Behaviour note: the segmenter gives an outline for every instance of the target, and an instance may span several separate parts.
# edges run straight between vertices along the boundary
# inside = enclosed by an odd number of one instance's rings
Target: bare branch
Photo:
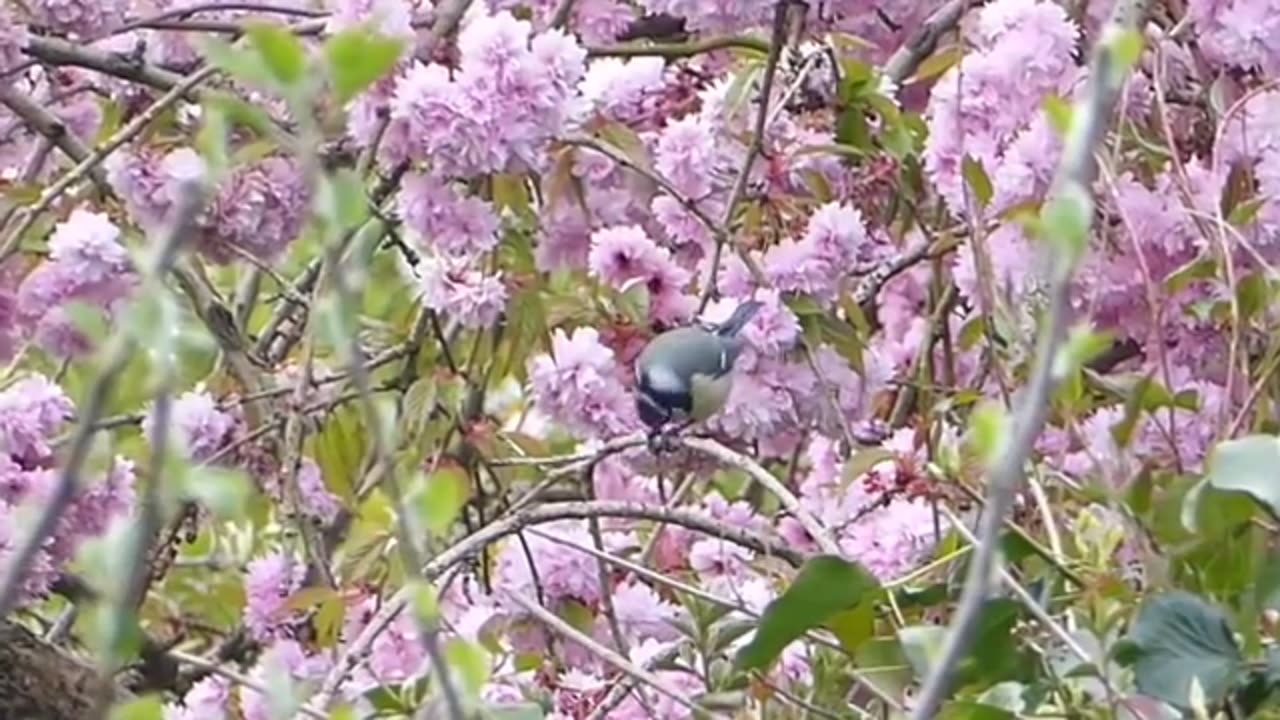
[[[979,527],[977,546],[944,648],[922,688],[912,715],[913,720],[932,719],[949,689],[952,672],[971,645],[997,562],[998,534],[1019,490],[1024,470],[1044,422],[1056,379],[1052,370],[1065,335],[1070,302],[1069,291],[1076,259],[1060,251],[1053,261],[1048,291],[1049,303],[1041,329],[1034,365],[1011,422],[1011,435],[989,472],[986,508]],[[1072,123],[1050,195],[1088,198],[1092,204],[1090,189],[1095,174],[1094,149],[1102,139],[1128,68],[1117,68],[1111,40],[1116,33],[1136,26],[1145,11],[1145,0],[1123,0],[1117,4],[1106,29],[1101,34],[1083,96],[1074,109]],[[1083,222],[1091,223],[1093,213],[1089,211]]]

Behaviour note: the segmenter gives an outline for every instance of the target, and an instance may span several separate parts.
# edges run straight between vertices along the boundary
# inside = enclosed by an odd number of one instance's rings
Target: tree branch
[[[997,562],[998,534],[1016,498],[1024,470],[1047,414],[1050,400],[1057,379],[1052,371],[1065,334],[1070,303],[1069,292],[1077,258],[1069,251],[1058,250],[1052,262],[1047,317],[1043,320],[1033,369],[1011,422],[1012,433],[988,474],[986,507],[980,523],[974,557],[941,655],[925,681],[912,714],[913,720],[932,719],[946,694],[955,668],[971,645]],[[1094,150],[1101,140],[1129,68],[1118,67],[1112,44],[1120,32],[1135,27],[1145,11],[1145,0],[1123,0],[1118,3],[1098,43],[1086,87],[1073,112],[1073,120],[1050,196],[1088,200],[1083,222],[1091,224],[1093,199],[1090,190],[1095,173]]]

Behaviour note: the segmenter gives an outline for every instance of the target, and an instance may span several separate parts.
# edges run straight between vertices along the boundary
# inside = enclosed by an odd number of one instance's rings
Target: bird
[[[762,306],[762,302],[750,300],[740,304],[728,319],[718,324],[684,326],[665,331],[652,339],[638,355],[635,364],[635,376],[637,391],[637,410],[641,421],[650,429],[649,442],[651,449],[659,449],[658,439],[674,424],[676,432],[695,423],[703,422],[722,409],[732,388],[734,365],[745,343],[737,336]]]

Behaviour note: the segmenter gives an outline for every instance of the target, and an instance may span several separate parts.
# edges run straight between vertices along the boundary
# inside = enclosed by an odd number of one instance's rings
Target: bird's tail
[[[730,317],[716,327],[715,333],[722,337],[734,337],[740,332],[762,306],[761,301],[749,300],[740,304]]]

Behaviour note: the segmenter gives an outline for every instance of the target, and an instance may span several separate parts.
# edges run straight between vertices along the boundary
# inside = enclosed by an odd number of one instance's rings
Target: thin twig
[[[787,22],[792,0],[778,0],[775,8],[768,56],[766,62],[753,132],[741,167],[727,200],[721,225],[726,231],[717,235],[711,259],[706,286],[702,290],[702,294],[696,315],[704,312],[716,291],[717,280],[724,244],[731,241],[727,230],[736,211],[736,206],[745,194],[756,156],[763,153],[765,133],[769,116],[768,110],[787,26]]]
[[[83,160],[43,191],[35,204],[20,211],[20,219],[15,227],[0,244],[0,264],[16,251],[22,237],[61,195],[96,168],[114,151],[138,135],[169,107],[180,99],[190,90],[205,81],[216,72],[215,68],[209,67],[197,71],[175,86],[90,153]]]
[[[728,718],[723,714],[714,712],[698,704],[682,693],[666,684],[663,680],[652,673],[639,667],[614,651],[607,648],[543,607],[517,593],[507,592],[508,597],[528,613],[558,633],[586,648],[602,660],[630,677],[651,687],[680,704],[698,713],[717,718]]]
[[[69,131],[65,124],[46,109],[37,104],[11,84],[0,83],[0,102],[35,131],[46,138],[75,163],[83,162],[90,152],[77,137]],[[102,192],[110,194],[110,187],[101,168],[94,167],[89,176]]]
[[[1015,499],[1027,461],[1047,415],[1050,398],[1057,379],[1053,371],[1065,334],[1070,301],[1069,290],[1077,259],[1068,252],[1059,252],[1052,266],[1048,292],[1049,304],[1039,337],[1034,366],[1010,424],[1011,433],[989,473],[986,508],[977,533],[977,549],[970,564],[966,582],[943,649],[924,684],[912,714],[913,720],[933,718],[949,688],[953,671],[971,645],[997,562],[998,534]],[[1093,154],[1109,123],[1111,111],[1128,69],[1117,67],[1111,40],[1120,31],[1135,27],[1145,11],[1145,0],[1125,0],[1118,2],[1098,44],[1083,97],[1076,107],[1050,197],[1056,195],[1087,200],[1083,222],[1092,223],[1092,196],[1089,191],[1096,171]]]

